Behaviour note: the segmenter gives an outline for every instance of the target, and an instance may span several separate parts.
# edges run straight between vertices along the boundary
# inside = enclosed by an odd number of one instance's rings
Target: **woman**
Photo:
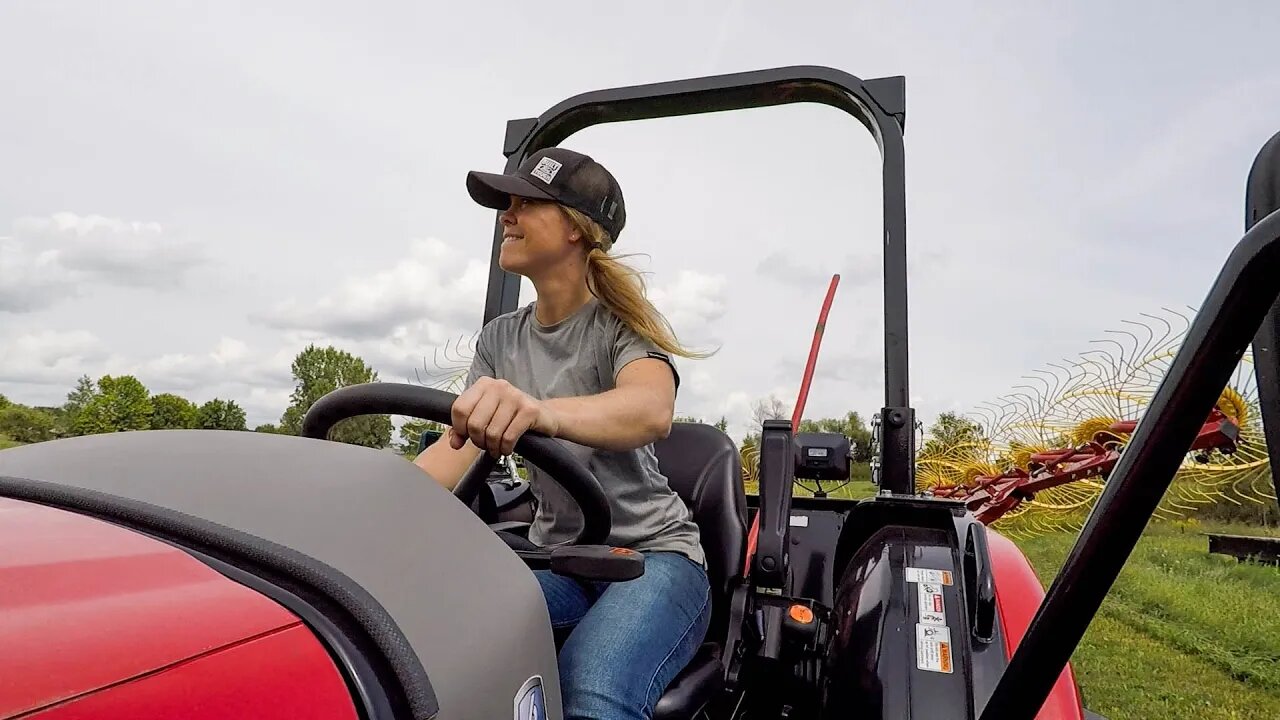
[[[565,718],[648,718],[663,691],[703,641],[711,611],[709,586],[697,526],[658,468],[651,444],[669,434],[679,380],[672,356],[701,357],[679,345],[665,320],[645,297],[639,276],[608,253],[626,221],[622,195],[614,176],[592,158],[558,147],[535,154],[509,175],[471,172],[466,179],[470,195],[481,205],[502,211],[503,238],[499,260],[501,268],[531,280],[537,300],[484,325],[464,390],[454,403],[448,439],[433,443],[415,462],[450,490],[481,451],[508,455],[523,432],[531,430],[566,441],[599,479],[612,507],[612,534],[607,542],[646,553],[645,574],[629,582],[585,584],[544,571],[536,571],[557,635],[568,633],[558,658]],[[539,506],[528,536],[543,547],[573,539],[582,523],[577,506],[555,482],[532,467],[529,478]]]

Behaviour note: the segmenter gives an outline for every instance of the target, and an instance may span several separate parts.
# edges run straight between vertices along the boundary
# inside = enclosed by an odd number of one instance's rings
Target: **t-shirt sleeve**
[[[471,388],[480,377],[496,378],[496,372],[493,360],[492,349],[492,323],[482,328],[477,337],[475,353],[464,382],[464,390]]]
[[[673,356],[635,331],[628,325],[620,320],[615,320],[614,342],[612,347],[613,377],[615,382],[622,369],[631,362],[647,357],[663,361],[670,367],[677,392],[680,384],[680,377]]]

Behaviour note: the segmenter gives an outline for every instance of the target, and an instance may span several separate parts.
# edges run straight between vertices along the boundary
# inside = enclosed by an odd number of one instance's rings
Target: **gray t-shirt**
[[[502,379],[538,399],[595,395],[614,389],[618,373],[628,362],[651,356],[666,361],[677,372],[670,356],[625,324],[594,296],[585,306],[558,323],[544,327],[535,317],[533,303],[498,317],[482,328],[466,383],[468,388],[482,375]],[[651,445],[624,452],[597,449],[562,440],[559,441],[598,477],[611,505],[612,531],[608,543],[641,551],[674,551],[685,555],[701,565],[706,563],[697,528],[686,505],[670,487],[659,467]],[[529,532],[530,541],[542,546],[571,541],[581,528],[582,517],[577,505],[554,479],[530,465],[529,478],[539,507]]]

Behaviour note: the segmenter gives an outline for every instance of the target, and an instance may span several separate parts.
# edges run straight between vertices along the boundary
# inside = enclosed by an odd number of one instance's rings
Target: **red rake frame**
[[[938,486],[930,490],[932,496],[963,500],[980,522],[989,525],[1044,490],[1095,477],[1107,477],[1119,461],[1123,448],[1118,439],[1121,435],[1131,435],[1137,427],[1137,421],[1117,421],[1095,435],[1090,442],[1075,447],[1055,449],[1031,455],[1027,468],[1015,468],[995,476],[983,475],[964,485]],[[1192,443],[1190,452],[1215,450],[1230,453],[1235,451],[1240,432],[1239,425],[1215,407]]]

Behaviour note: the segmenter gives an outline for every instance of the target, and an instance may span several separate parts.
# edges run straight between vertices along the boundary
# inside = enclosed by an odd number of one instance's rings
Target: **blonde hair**
[[[696,352],[681,345],[669,323],[657,308],[647,298],[644,280],[639,272],[608,252],[612,245],[612,239],[604,228],[584,214],[572,208],[560,206],[587,241],[590,248],[587,257],[587,282],[589,290],[624,323],[637,333],[663,350],[674,355],[699,359],[709,357],[714,352]]]

